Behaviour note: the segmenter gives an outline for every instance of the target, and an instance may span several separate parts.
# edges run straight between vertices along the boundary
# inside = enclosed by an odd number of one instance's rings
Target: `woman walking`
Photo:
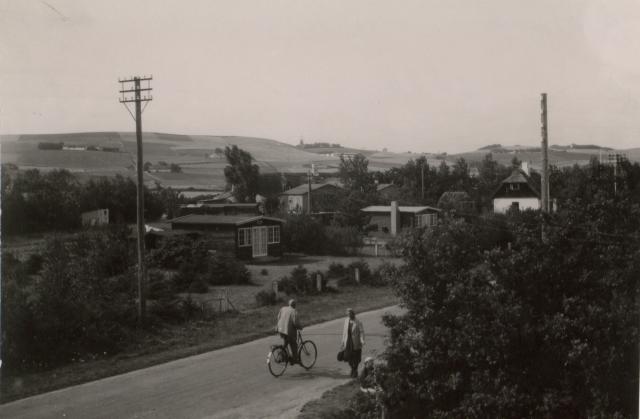
[[[347,311],[347,317],[344,323],[341,348],[344,352],[344,358],[349,364],[351,368],[351,377],[356,378],[358,375],[358,366],[361,361],[362,349],[364,345],[364,329],[361,321],[356,318],[354,310],[350,308]]]

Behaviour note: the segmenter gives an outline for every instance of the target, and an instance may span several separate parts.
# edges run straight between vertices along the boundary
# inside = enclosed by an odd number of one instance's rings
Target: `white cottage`
[[[520,169],[515,169],[509,177],[505,179],[494,193],[493,198],[493,209],[495,213],[506,213],[509,209],[520,210],[532,209],[537,210],[541,208],[541,197],[540,193],[526,172]]]

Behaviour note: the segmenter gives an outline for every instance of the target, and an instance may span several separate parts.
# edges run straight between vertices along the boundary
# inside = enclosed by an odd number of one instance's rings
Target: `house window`
[[[509,184],[509,189],[513,191],[516,191],[520,189],[520,185],[518,184],[511,183],[513,184]]]
[[[437,223],[437,214],[422,214],[416,216],[416,223],[415,223],[417,228],[435,226]]]
[[[280,226],[269,226],[268,229],[268,242],[269,244],[276,243],[280,243]]]
[[[238,246],[240,247],[247,246],[251,246],[252,242],[251,241],[251,229],[249,228],[239,228],[238,231]]]

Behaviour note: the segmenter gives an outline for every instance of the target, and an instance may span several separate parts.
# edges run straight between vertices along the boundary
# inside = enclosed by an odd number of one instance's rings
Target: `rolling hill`
[[[386,170],[406,164],[409,160],[425,156],[430,166],[439,166],[443,160],[452,165],[458,158],[464,158],[472,166],[476,166],[490,151],[495,161],[508,165],[514,157],[529,162],[533,168],[539,167],[541,159],[539,150],[534,147],[493,144],[474,151],[449,155],[381,152],[343,147],[338,150],[303,149],[292,145],[270,139],[236,136],[188,135],[146,132],[144,136],[144,161],[156,165],[161,162],[179,164],[183,173],[172,173],[164,171],[145,173],[145,182],[152,186],[156,181],[164,186],[181,189],[220,190],[225,186],[224,171],[226,161],[220,151],[227,146],[236,145],[252,154],[262,173],[306,173],[313,164],[320,173],[336,173],[340,158],[328,152],[349,151],[361,152],[368,158],[370,170]],[[22,169],[36,168],[42,170],[62,168],[72,171],[81,179],[119,174],[134,177],[136,141],[134,132],[87,132],[85,133],[10,135],[0,136],[0,153],[2,163],[11,163]],[[549,163],[559,166],[588,163],[592,157],[614,152],[610,149],[593,145],[588,146],[553,146],[549,151]],[[626,154],[631,161],[640,161],[640,148],[614,151]],[[55,144],[61,149],[43,149],[42,143]]]

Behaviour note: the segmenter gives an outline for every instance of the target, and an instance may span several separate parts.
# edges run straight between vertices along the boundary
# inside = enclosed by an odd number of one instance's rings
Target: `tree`
[[[350,158],[345,158],[344,156],[340,156],[340,163],[338,172],[338,176],[346,190],[357,191],[367,193],[375,192],[376,188],[373,180],[373,176],[368,172],[368,161],[362,154],[358,154]]]
[[[240,202],[249,202],[253,201],[258,190],[258,186],[259,168],[256,164],[252,164],[252,155],[234,145],[232,147],[226,146],[224,152],[228,164],[224,170],[227,185],[233,192],[235,198]]]
[[[446,222],[431,229],[416,232],[401,246],[408,266],[392,282],[407,309],[406,315],[386,317],[385,322],[391,330],[390,343],[384,356],[388,363],[378,377],[384,391],[381,398],[394,417],[631,417],[637,408],[638,364],[638,278],[640,274],[640,236],[628,233],[640,230],[640,206],[626,198],[615,200],[593,198],[590,204],[578,203],[564,206],[561,211],[548,217],[548,241],[541,242],[538,214],[525,212],[503,224],[492,218],[472,224],[456,221]],[[510,246],[490,235],[496,228],[510,235]]]

